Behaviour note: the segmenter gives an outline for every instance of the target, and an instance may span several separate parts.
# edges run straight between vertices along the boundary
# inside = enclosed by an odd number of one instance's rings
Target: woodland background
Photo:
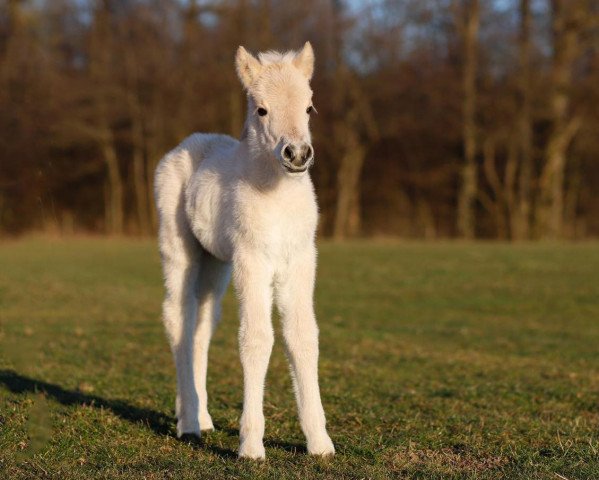
[[[320,113],[311,120],[317,159],[313,174],[321,209],[320,235],[340,238],[359,236],[399,236],[409,238],[493,238],[518,240],[596,237],[599,233],[599,6],[597,0],[218,0],[0,0],[0,234],[9,235],[31,231],[149,235],[157,228],[152,196],[152,173],[161,156],[193,131],[224,132],[238,137],[245,117],[245,96],[235,75],[233,59],[238,44],[253,50],[300,48],[309,39],[316,50],[315,105]]]

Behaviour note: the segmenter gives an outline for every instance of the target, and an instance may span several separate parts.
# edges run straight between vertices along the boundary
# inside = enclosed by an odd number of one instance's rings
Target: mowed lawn
[[[559,245],[443,244],[364,242],[320,245],[316,305],[321,331],[321,388],[330,432],[338,452],[334,458],[322,459],[307,457],[296,413],[289,374],[276,316],[277,342],[271,359],[265,398],[267,461],[260,463],[237,460],[238,426],[242,398],[241,373],[238,357],[236,300],[230,291],[226,298],[222,323],[212,343],[209,376],[210,409],[217,429],[195,444],[178,441],[174,434],[174,368],[159,316],[163,290],[158,256],[154,241],[81,239],[75,240],[30,239],[0,243],[0,479],[43,479],[137,478],[141,479],[330,478],[599,479],[599,243]]]

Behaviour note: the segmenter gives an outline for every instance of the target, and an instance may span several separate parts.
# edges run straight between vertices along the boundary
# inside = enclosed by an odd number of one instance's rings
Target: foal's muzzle
[[[304,172],[312,165],[314,158],[314,150],[311,144],[304,142],[299,143],[288,143],[283,146],[282,151],[283,164],[287,171],[291,173],[299,173]]]

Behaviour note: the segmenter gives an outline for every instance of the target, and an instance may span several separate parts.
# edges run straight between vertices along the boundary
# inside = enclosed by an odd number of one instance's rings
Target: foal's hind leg
[[[207,406],[207,397],[206,382],[209,344],[214,330],[220,319],[222,298],[229,283],[231,268],[230,264],[220,261],[204,250],[202,256],[200,277],[199,275],[198,318],[194,338],[194,368],[195,384],[199,399],[199,422],[201,430],[210,430],[214,428]]]
[[[197,315],[198,276],[200,267],[201,253],[199,244],[184,224],[180,217],[178,223],[168,221],[161,223],[160,234],[160,245],[166,293],[163,305],[163,320],[175,362],[177,378],[176,412],[177,420],[177,434],[180,438],[185,433],[200,435],[200,427],[198,417],[198,395],[194,384],[193,363],[193,341]]]

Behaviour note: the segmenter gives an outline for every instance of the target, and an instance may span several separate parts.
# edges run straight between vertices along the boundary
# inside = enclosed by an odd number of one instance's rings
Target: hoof
[[[201,432],[199,426],[196,421],[193,425],[188,425],[180,420],[177,423],[177,437],[181,439],[184,436],[194,436],[199,439],[201,436]]]
[[[201,432],[207,432],[215,430],[210,414],[205,416],[200,416],[199,420]]]
[[[252,444],[245,442],[240,445],[239,454],[239,458],[242,458],[254,460],[265,460],[265,450],[264,446],[260,443]]]
[[[327,435],[322,438],[316,441],[308,443],[308,453],[315,456],[328,457],[335,455],[335,449],[333,444],[330,438]]]

